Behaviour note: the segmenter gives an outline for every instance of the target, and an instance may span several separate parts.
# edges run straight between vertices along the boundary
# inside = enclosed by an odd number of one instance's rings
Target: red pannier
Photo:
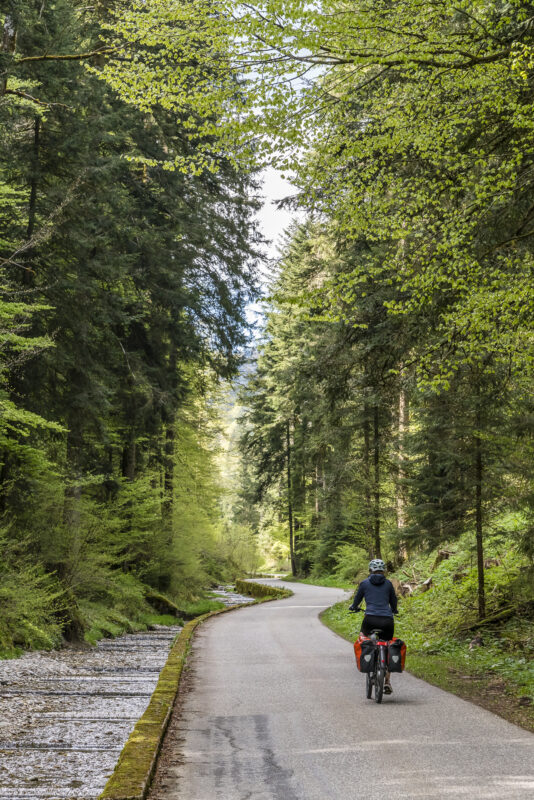
[[[358,671],[365,673],[369,673],[373,671],[374,666],[376,646],[371,639],[360,634],[359,638],[354,644],[354,649]]]
[[[406,647],[405,642],[395,637],[388,643],[388,668],[390,672],[401,672],[405,669]]]

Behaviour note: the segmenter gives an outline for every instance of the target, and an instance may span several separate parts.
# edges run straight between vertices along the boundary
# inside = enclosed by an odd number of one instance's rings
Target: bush
[[[23,567],[16,573],[4,566],[0,574],[0,656],[14,656],[22,649],[51,649],[61,644],[62,634],[61,614],[65,611],[64,593],[55,578],[46,574],[37,567]]]

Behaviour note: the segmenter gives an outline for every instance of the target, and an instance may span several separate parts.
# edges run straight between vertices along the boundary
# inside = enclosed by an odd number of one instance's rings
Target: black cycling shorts
[[[363,619],[361,627],[361,632],[366,636],[370,636],[373,630],[379,629],[384,640],[391,640],[394,635],[394,617],[369,615],[366,614]]]

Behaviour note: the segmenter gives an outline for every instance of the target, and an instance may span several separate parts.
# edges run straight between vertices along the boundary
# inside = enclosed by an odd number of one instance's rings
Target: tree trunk
[[[297,576],[297,566],[295,554],[294,543],[293,509],[292,504],[292,485],[291,462],[291,441],[290,422],[288,419],[286,426],[286,452],[287,474],[288,515],[290,556],[292,575]]]
[[[319,494],[319,483],[320,479],[319,464],[317,460],[315,467],[315,490],[314,494],[315,504],[315,518],[318,522],[320,513]]]
[[[370,421],[369,423],[370,409],[366,403],[364,409],[363,426],[364,448],[363,454],[364,472],[364,488],[365,510],[365,529],[366,539],[368,546],[369,557],[373,557],[373,548],[372,544],[373,538],[372,513],[371,490],[370,453]]]
[[[7,14],[4,21],[2,37],[1,52],[9,54],[15,53],[17,33],[14,20],[9,14]],[[8,83],[8,73],[7,70],[4,76],[0,78],[0,96],[4,96],[6,92]]]
[[[405,480],[404,462],[405,462],[404,440],[409,427],[409,401],[404,387],[401,382],[399,390],[398,419],[398,441],[397,450],[398,462],[396,496],[396,515],[397,529],[401,531],[406,527],[405,497],[403,481]],[[403,562],[407,557],[407,551],[405,542],[399,543],[399,557]]]
[[[174,422],[167,425],[165,435],[165,457],[164,461],[165,465],[164,476],[164,489],[163,516],[169,518],[172,512],[173,504],[174,480],[174,457],[175,433]]]
[[[33,150],[32,157],[32,166],[30,184],[30,191],[28,211],[28,221],[26,235],[29,244],[34,234],[36,215],[37,196],[39,173],[40,124],[40,118],[35,116],[34,125]],[[23,274],[23,282],[25,286],[32,286],[34,282],[35,271],[32,267],[33,248],[30,245],[27,250],[25,258],[26,265]]]
[[[0,469],[0,511],[5,513],[7,506],[7,499],[8,491],[7,484],[9,472],[9,452],[6,447],[3,452]]]
[[[373,408],[373,454],[374,460],[373,491],[374,505],[373,509],[374,525],[374,558],[381,558],[380,521],[380,468],[379,459],[380,455],[379,426],[379,407],[375,404]]]
[[[136,447],[135,434],[131,430],[129,442],[123,447],[122,464],[122,473],[124,477],[131,481],[135,480],[136,470]]]
[[[484,558],[483,535],[483,525],[482,502],[483,468],[482,441],[480,437],[481,421],[480,398],[477,398],[476,424],[477,428],[475,435],[475,508],[476,530],[477,567],[478,583],[478,609],[479,619],[484,619],[486,614],[485,596]]]
[[[34,135],[32,159],[32,170],[30,186],[29,211],[28,216],[27,237],[28,241],[32,238],[35,225],[37,189],[39,167],[40,128],[40,118],[35,116],[34,125]]]
[[[69,478],[71,482],[65,486],[63,501],[63,522],[66,528],[69,541],[69,547],[65,560],[60,562],[57,569],[59,577],[70,583],[75,576],[82,557],[81,529],[82,471],[79,460],[83,442],[81,430],[76,424],[70,424],[67,436],[67,443],[66,452]]]

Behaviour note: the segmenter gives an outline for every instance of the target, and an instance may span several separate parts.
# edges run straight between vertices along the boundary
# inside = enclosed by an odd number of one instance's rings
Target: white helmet
[[[384,572],[386,567],[385,562],[381,559],[374,559],[369,562],[369,572]]]

